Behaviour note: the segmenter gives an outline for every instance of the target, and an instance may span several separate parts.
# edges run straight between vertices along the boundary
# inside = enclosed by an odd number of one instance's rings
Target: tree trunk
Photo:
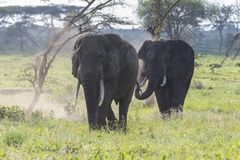
[[[223,41],[223,37],[222,30],[219,30],[220,38],[219,52],[219,54],[222,54],[222,49]]]
[[[41,93],[40,91],[35,90],[35,91],[33,99],[28,108],[25,112],[25,115],[26,119],[29,119],[33,110],[37,103],[40,97]]]

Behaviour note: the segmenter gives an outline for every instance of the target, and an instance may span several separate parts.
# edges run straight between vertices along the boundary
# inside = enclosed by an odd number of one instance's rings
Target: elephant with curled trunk
[[[135,90],[135,98],[142,100],[148,98],[154,91],[160,111],[164,116],[169,114],[173,111],[180,112],[182,111],[186,95],[188,91],[193,74],[194,70],[194,52],[191,46],[190,46],[185,42],[181,40],[172,40],[166,41],[162,40],[158,41],[152,41],[146,40],[143,44],[138,53],[139,64],[143,66],[138,72],[138,84]],[[147,80],[148,84],[145,91],[143,93],[140,87],[144,86],[144,85]]]
[[[138,68],[138,60],[136,51],[132,45],[125,41],[115,34],[94,34],[89,33],[82,36],[76,41],[72,58],[72,73],[78,81],[76,97],[78,96],[79,88],[82,84],[84,91],[86,104],[88,117],[89,128],[92,129],[104,127],[107,125],[106,119],[108,119],[108,124],[116,123],[116,119],[114,113],[111,108],[111,104],[113,100],[118,104],[119,102],[119,126],[124,128],[126,128],[128,108],[131,101],[137,76]]]

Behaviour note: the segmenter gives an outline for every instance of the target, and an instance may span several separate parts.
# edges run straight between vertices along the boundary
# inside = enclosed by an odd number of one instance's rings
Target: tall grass
[[[12,121],[8,119],[4,119],[0,120],[0,159],[107,159],[169,159],[240,159],[240,76],[240,68],[235,64],[239,63],[239,58],[233,62],[229,60],[222,68],[216,70],[213,74],[209,67],[210,64],[220,62],[221,57],[207,56],[196,60],[199,65],[196,67],[191,88],[187,96],[184,108],[184,112],[182,116],[173,117],[168,120],[161,120],[157,104],[150,108],[144,106],[144,102],[133,99],[129,110],[128,121],[128,129],[127,133],[112,131],[108,132],[104,131],[89,132],[87,123],[85,119],[87,115],[80,121],[72,121],[49,118],[43,118],[39,112],[32,121]],[[71,74],[71,62],[69,57],[59,57],[51,69],[46,85],[46,89],[50,91],[50,99],[57,101],[72,100],[74,96],[75,82]],[[1,56],[1,61],[0,65],[1,73],[0,84],[1,88],[29,87],[15,82],[21,68],[33,57],[24,57],[11,55],[13,56]],[[79,101],[81,106],[78,105],[79,108],[84,107],[82,96]],[[11,61],[17,57],[19,64]],[[117,106],[113,105],[114,110],[117,110]],[[14,73],[11,77],[9,73]]]

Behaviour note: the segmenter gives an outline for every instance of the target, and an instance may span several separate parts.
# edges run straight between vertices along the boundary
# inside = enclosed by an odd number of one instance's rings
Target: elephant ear
[[[146,56],[146,54],[151,45],[152,45],[153,41],[149,40],[146,40],[143,44],[139,51],[138,52],[138,58],[140,59],[144,59]]]
[[[170,56],[169,65],[168,69],[167,70],[167,76],[171,78],[177,77],[184,73],[185,69],[186,71],[187,64],[187,60],[184,53],[182,53],[180,47],[179,49],[179,45],[177,41],[169,41],[165,42],[167,43]]]
[[[106,37],[106,41],[104,42],[106,54],[105,55],[104,61],[103,72],[104,79],[109,79],[117,77],[120,71],[120,62],[119,53],[121,50],[122,42],[121,38],[117,35],[113,34],[106,34],[105,37]]]

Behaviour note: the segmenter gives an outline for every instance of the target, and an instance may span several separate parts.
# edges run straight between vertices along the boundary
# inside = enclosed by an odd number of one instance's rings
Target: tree
[[[29,31],[40,24],[44,25],[45,26],[45,30],[49,30],[53,33],[54,25],[54,21],[63,21],[62,17],[66,17],[67,14],[72,13],[77,13],[83,7],[73,6],[58,5],[54,5],[52,6],[38,6],[34,7],[28,6],[24,7],[18,6],[12,6],[0,7],[0,26],[3,27],[7,28],[6,32],[6,36],[3,39],[6,41],[10,41],[15,46],[19,45],[21,52],[23,52],[25,48],[29,48],[33,47],[38,48],[40,47],[38,40],[41,37],[35,38],[35,36]],[[32,43],[31,44],[27,46],[28,42]],[[51,36],[52,33],[47,34]]]
[[[82,8],[79,13],[69,15],[63,19],[67,20],[64,27],[53,36],[50,44],[42,54],[36,57],[35,61],[32,66],[29,67],[24,71],[25,75],[25,79],[29,81],[33,86],[35,92],[33,99],[26,112],[28,117],[37,103],[40,96],[42,92],[45,80],[47,76],[49,70],[56,57],[59,52],[68,41],[74,38],[83,33],[91,31],[96,31],[104,27],[111,27],[112,24],[129,24],[129,22],[122,18],[115,17],[112,13],[104,13],[103,11],[108,8],[118,5],[125,5],[119,0],[104,0],[100,1],[96,0],[81,0],[86,4]],[[61,39],[65,37],[67,37],[62,42]],[[69,34],[73,32],[75,34]],[[77,27],[77,32],[75,31]]]
[[[161,33],[163,29],[166,24],[166,21],[168,17],[171,12],[181,0],[139,0],[138,3],[137,13],[142,20],[142,24],[145,29],[154,37],[159,38]]]
[[[187,40],[191,36],[193,32],[192,29],[198,27],[205,17],[205,1],[201,0],[183,0],[178,3],[170,13],[166,21],[166,26],[164,27],[167,34],[170,39],[183,39]]]
[[[210,20],[212,24],[214,29],[215,29],[219,32],[220,40],[219,47],[219,51],[220,55],[222,53],[223,41],[223,30],[227,24],[229,24],[231,21],[231,17],[233,13],[233,6],[226,6],[224,5],[220,7],[215,5],[211,5],[209,8],[208,17],[209,15],[209,20]]]

